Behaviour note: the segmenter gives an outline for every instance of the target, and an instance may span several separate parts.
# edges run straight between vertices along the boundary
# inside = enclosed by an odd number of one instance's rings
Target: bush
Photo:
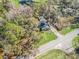
[[[74,28],[79,28],[79,23],[77,24],[71,25],[71,28],[76,29]]]
[[[3,32],[6,38],[7,39],[11,41],[11,43],[16,41],[20,39],[21,39],[22,35],[23,37],[25,33],[25,29],[20,26],[17,25],[13,23],[6,23],[6,25],[4,27],[4,32]]]
[[[75,48],[79,47],[79,35],[75,37],[72,42],[72,46]]]

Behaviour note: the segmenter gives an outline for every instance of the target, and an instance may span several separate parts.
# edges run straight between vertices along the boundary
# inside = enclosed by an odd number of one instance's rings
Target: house
[[[26,0],[19,0],[19,3],[23,5],[26,4]]]
[[[30,3],[31,5],[32,1],[33,0],[19,0],[19,3],[23,5],[26,4]]]
[[[49,26],[46,19],[45,18],[41,16],[42,17],[39,17],[40,20],[39,25],[40,31],[44,30],[48,30],[49,28]]]

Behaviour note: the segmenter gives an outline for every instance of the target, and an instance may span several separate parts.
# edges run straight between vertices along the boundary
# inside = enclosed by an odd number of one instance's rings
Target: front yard
[[[45,31],[40,33],[41,39],[39,39],[36,43],[37,48],[38,47],[48,42],[56,39],[56,36],[53,32],[49,31]]]

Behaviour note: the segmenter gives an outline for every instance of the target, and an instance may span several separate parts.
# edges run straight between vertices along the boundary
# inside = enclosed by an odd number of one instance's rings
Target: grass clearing
[[[74,30],[75,29],[70,28],[72,27],[66,27],[68,28],[64,28],[59,32],[64,35],[65,35],[70,32]]]
[[[56,39],[56,36],[53,32],[49,31],[45,31],[40,33],[41,39],[39,39],[36,43],[37,47],[38,47],[48,42]]]
[[[62,51],[57,49],[53,49],[55,50],[52,50],[43,55],[38,56],[36,59],[68,59],[68,57],[65,52]]]
[[[11,0],[12,4],[13,4],[18,7],[19,5],[19,0]]]

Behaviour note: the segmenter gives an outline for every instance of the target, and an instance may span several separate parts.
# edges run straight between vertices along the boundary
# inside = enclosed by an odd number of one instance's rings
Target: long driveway
[[[58,37],[56,40],[52,41],[48,42],[50,43],[45,44],[38,48],[39,52],[40,53],[36,56],[38,56],[45,53],[46,52],[50,51],[48,50],[56,49],[60,49],[65,51],[69,53],[70,52],[74,49],[70,47],[72,47],[72,40],[76,35],[77,37],[78,32],[79,34],[79,29],[75,29],[75,30],[62,37]],[[69,49],[70,48],[72,49]]]

